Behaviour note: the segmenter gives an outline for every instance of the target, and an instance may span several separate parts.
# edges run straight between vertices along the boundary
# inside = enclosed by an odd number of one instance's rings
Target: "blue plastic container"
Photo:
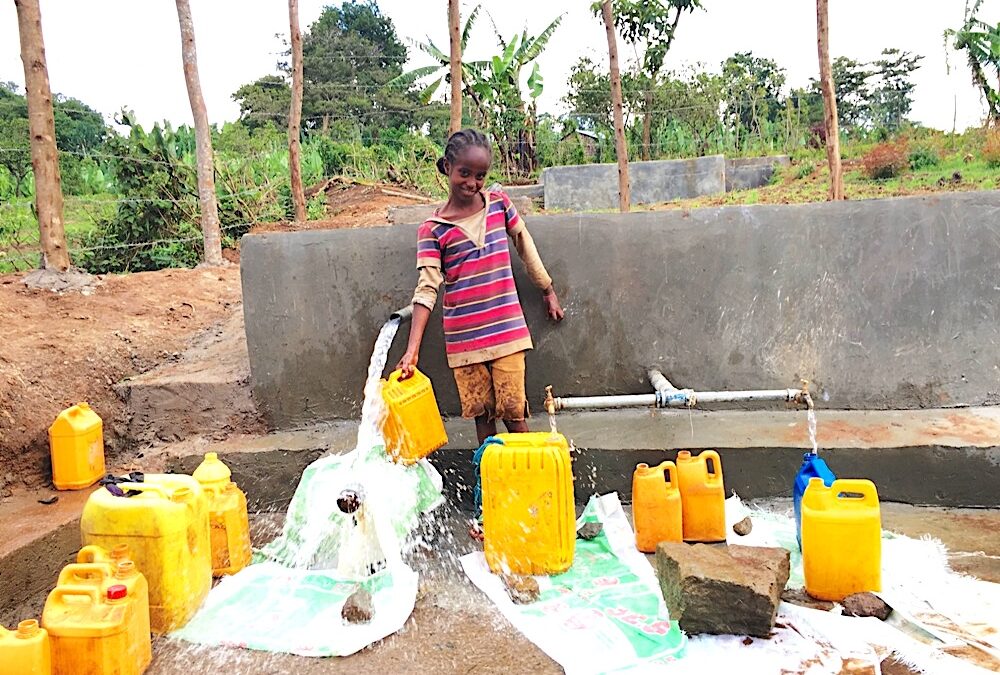
[[[801,552],[801,504],[802,498],[811,478],[817,477],[822,479],[825,485],[829,487],[836,478],[823,459],[813,452],[804,454],[802,465],[794,478],[793,495],[797,541]]]

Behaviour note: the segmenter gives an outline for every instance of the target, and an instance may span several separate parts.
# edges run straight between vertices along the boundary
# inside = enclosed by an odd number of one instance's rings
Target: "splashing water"
[[[557,434],[558,432],[555,414],[550,412],[548,415],[549,418],[550,430],[552,434]]]

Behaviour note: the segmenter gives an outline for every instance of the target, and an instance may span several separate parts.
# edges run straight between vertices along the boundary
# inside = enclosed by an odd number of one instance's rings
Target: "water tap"
[[[363,501],[363,497],[357,490],[349,489],[344,489],[337,498],[337,504],[338,508],[342,513],[350,515],[356,512],[361,506]]]
[[[805,379],[801,379],[801,389],[796,395],[794,400],[797,405],[805,405],[809,409],[814,409],[814,403],[809,390],[809,380]]]
[[[546,411],[550,416],[554,416],[556,411],[555,401],[552,394],[552,385],[545,386],[546,396],[544,402],[544,407]]]

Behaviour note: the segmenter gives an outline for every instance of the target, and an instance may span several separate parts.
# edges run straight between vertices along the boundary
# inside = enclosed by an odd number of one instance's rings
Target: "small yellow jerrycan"
[[[82,489],[92,485],[105,475],[105,460],[103,438],[103,424],[101,419],[84,401],[61,412],[49,429],[50,451],[54,486],[60,490]]]
[[[809,595],[822,600],[839,601],[848,595],[860,592],[881,590],[881,532],[880,505],[875,485],[870,480],[852,479],[837,479],[829,487],[824,484],[823,479],[814,477],[809,482],[802,499],[802,551],[805,587]]]
[[[56,587],[50,594],[43,613],[43,620],[51,635],[54,673],[58,675],[72,673],[142,673],[151,661],[151,650],[148,585],[144,576],[138,572],[133,561],[121,555],[128,549],[120,545],[110,553],[99,547],[91,546],[81,550],[77,557],[97,561],[65,565],[60,573]],[[96,589],[98,602],[92,603],[93,595],[79,591],[88,587]],[[68,593],[56,592],[65,588],[74,589]]]
[[[691,542],[717,542],[726,540],[725,505],[725,494],[721,460],[717,452],[713,450],[706,450],[693,457],[687,450],[678,452],[676,465],[682,505],[683,540]]]
[[[412,377],[400,381],[401,371],[393,371],[382,384],[382,396],[386,406],[386,414],[382,424],[382,431],[387,451],[394,460],[406,464],[413,464],[445,445],[448,441],[430,379],[415,368]]]
[[[236,573],[249,563],[252,555],[249,528],[246,496],[231,479],[231,471],[218,457],[216,452],[208,452],[203,461],[193,473],[193,477],[200,483],[207,497],[211,531],[211,543],[213,575],[217,577]]]
[[[572,464],[567,441],[563,435],[549,432],[502,433],[488,439],[483,447],[479,467],[481,477],[484,556],[492,572],[519,575],[548,575],[559,574],[569,569],[575,552],[576,528]]]
[[[200,483],[191,476],[179,474],[146,474],[143,482],[117,484],[126,496],[116,496],[105,488],[95,490],[88,499],[80,519],[83,545],[97,545],[110,550],[119,544],[128,544],[135,565],[148,580],[151,630],[158,635],[183,626],[196,611],[209,591],[212,580],[212,562],[208,505]]]
[[[50,640],[47,631],[39,627],[38,620],[22,620],[13,632],[0,625],[0,675],[52,675],[50,644]]]
[[[682,513],[682,502],[678,482],[677,468],[673,461],[665,461],[657,466],[651,467],[644,463],[638,464],[633,474],[632,491],[632,508],[637,550],[647,553],[654,553],[658,544],[663,541],[681,542],[683,538]]]

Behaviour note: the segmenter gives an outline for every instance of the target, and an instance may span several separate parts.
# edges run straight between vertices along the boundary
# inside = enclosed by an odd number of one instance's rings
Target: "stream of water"
[[[809,438],[811,443],[813,453],[818,453],[817,432],[817,420],[814,408],[810,405],[807,410],[807,422]]]

